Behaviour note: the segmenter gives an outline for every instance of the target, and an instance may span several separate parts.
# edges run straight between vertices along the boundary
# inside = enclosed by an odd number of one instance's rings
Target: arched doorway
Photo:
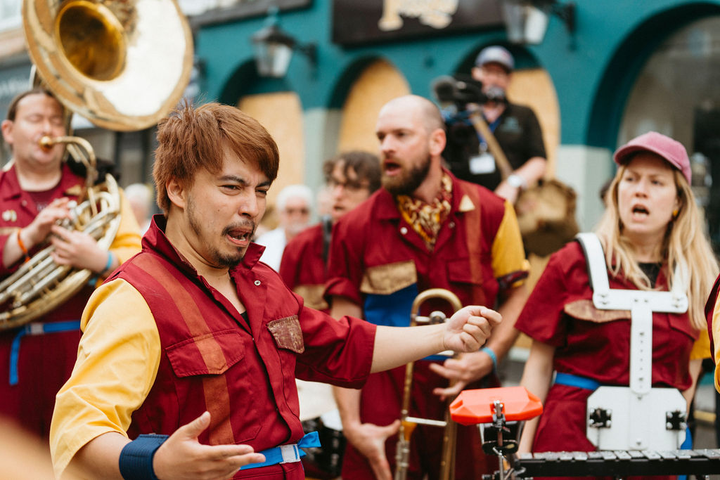
[[[716,252],[720,246],[720,91],[717,87],[720,77],[720,15],[692,22],[665,39],[655,50],[640,71],[627,100],[617,137],[617,145],[622,144],[638,135],[651,131],[657,131],[676,139],[684,145],[691,157],[693,170],[693,189],[701,206],[704,207],[710,235]]]
[[[359,74],[350,87],[342,107],[342,113],[338,145],[338,152],[353,150],[362,150],[375,153],[378,149],[377,140],[375,136],[375,127],[379,111],[385,103],[394,98],[411,93],[405,77],[392,65],[381,58],[368,64]]]

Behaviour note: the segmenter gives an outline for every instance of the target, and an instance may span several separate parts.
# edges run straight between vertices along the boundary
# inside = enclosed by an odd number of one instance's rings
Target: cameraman
[[[546,156],[540,124],[531,108],[511,103],[506,99],[506,92],[511,82],[514,59],[508,50],[499,46],[490,46],[481,51],[472,70],[472,79],[482,83],[482,105],[472,104],[461,106],[458,113],[445,117],[449,141],[443,155],[453,173],[459,178],[479,184],[514,203],[520,191],[535,183],[545,174]],[[504,181],[486,140],[479,135],[468,120],[466,112],[461,111],[464,106],[469,111],[480,108],[484,118],[512,167],[513,173]]]

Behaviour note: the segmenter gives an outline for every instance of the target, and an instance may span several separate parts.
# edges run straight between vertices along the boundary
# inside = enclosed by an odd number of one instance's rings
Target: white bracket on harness
[[[588,438],[598,447],[604,449],[631,449],[648,448],[648,440],[655,435],[649,435],[647,421],[659,422],[658,436],[665,432],[666,414],[680,410],[684,416],[685,402],[680,392],[674,389],[652,389],[653,312],[684,313],[688,310],[688,301],[684,286],[687,278],[686,273],[676,268],[672,290],[668,292],[610,289],[604,251],[598,237],[590,232],[576,235],[584,250],[588,265],[594,305],[599,310],[629,310],[631,314],[630,363],[629,393],[626,387],[600,387],[588,400],[588,411],[598,408],[613,411],[612,426],[606,427],[622,433],[623,440],[611,435],[604,435],[607,439],[614,437],[612,441],[601,442],[601,434],[597,426],[588,428]],[[680,445],[666,446],[666,449],[675,449]],[[656,438],[651,441],[662,441]],[[670,444],[676,441],[671,439]]]

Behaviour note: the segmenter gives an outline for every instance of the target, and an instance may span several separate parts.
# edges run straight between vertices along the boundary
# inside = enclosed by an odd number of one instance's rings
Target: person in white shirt
[[[260,236],[255,242],[267,248],[262,255],[261,260],[277,271],[279,269],[284,249],[288,242],[293,239],[296,235],[309,226],[313,199],[313,191],[305,185],[296,184],[285,187],[277,196],[276,205],[279,221],[279,227]]]

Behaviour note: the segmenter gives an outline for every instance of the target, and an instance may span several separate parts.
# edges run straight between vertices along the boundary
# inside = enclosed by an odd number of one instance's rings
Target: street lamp
[[[316,67],[316,45],[311,43],[302,45],[293,37],[279,28],[277,18],[277,8],[269,10],[265,27],[253,34],[252,39],[258,73],[262,76],[266,77],[283,78],[286,74],[294,51],[297,50],[307,56],[311,66]]]
[[[562,4],[555,0],[502,0],[502,10],[509,41],[518,44],[540,44],[545,36],[550,15],[555,14],[563,20],[569,33],[573,35],[575,31],[575,10],[576,6],[574,2]]]

